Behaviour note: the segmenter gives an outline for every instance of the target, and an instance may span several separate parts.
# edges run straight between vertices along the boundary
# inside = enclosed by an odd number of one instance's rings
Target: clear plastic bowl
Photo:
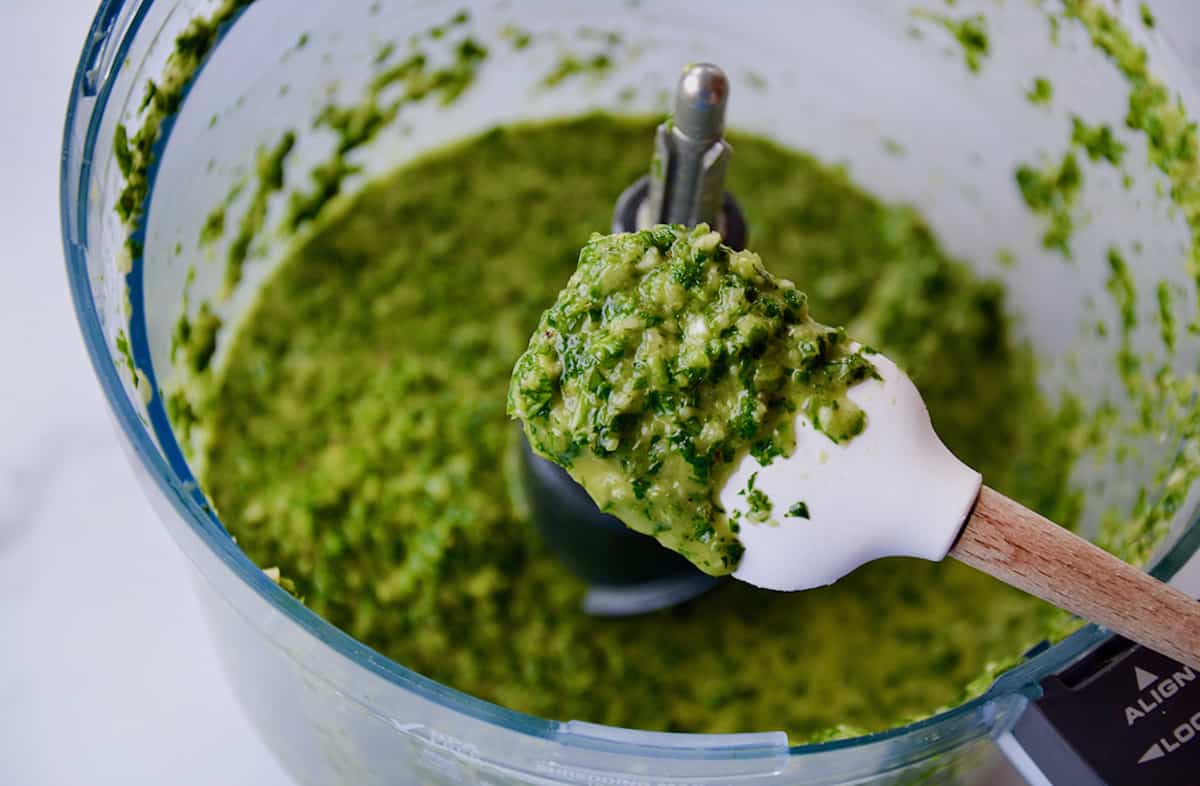
[[[473,88],[451,107],[420,106],[405,115],[405,133],[385,133],[355,155],[370,177],[443,143],[500,123],[606,108],[626,112],[663,111],[666,90],[681,64],[706,58],[723,64],[735,82],[731,124],[849,165],[856,180],[883,197],[917,204],[949,250],[1007,285],[1020,328],[1037,346],[1047,392],[1069,390],[1091,405],[1109,396],[1125,422],[1136,417],[1113,371],[1114,340],[1098,340],[1090,326],[1114,313],[1103,262],[1107,243],[1140,239],[1146,248],[1133,272],[1146,310],[1157,280],[1173,281],[1186,295],[1175,300],[1180,325],[1195,317],[1195,286],[1186,270],[1187,224],[1156,196],[1144,142],[1123,126],[1128,86],[1075,22],[1062,20],[1055,46],[1046,13],[1031,3],[976,3],[987,17],[992,46],[979,73],[972,73],[950,32],[896,3],[661,2],[357,0],[259,0],[235,15],[157,141],[140,254],[124,253],[127,229],[113,210],[124,182],[113,152],[119,122],[136,129],[146,80],[159,78],[179,30],[217,5],[194,0],[105,0],[88,35],[71,93],[62,160],[62,219],[71,290],[87,347],[134,466],[159,515],[195,569],[196,587],[231,683],[263,737],[300,783],[560,783],[628,786],[705,781],[807,784],[967,782],[996,756],[995,744],[1039,693],[1038,682],[1102,641],[1104,632],[1088,626],[1003,675],[983,696],[926,720],[887,732],[822,744],[791,746],[783,732],[723,736],[650,733],[532,717],[473,698],[414,673],[331,626],[277,586],[243,554],[205,503],[166,417],[159,389],[174,377],[169,346],[190,262],[174,245],[192,240],[237,173],[252,168],[256,149],[290,127],[301,134],[286,177],[294,185],[330,150],[331,139],[310,125],[332,89],[344,101],[362,94],[379,44],[425,29],[470,6],[473,29],[496,53]],[[1122,189],[1118,170],[1090,166],[1081,206],[1091,218],[1075,234],[1075,263],[1066,264],[1040,247],[1041,226],[1022,204],[1012,181],[1013,166],[1064,149],[1071,112],[1114,125],[1128,145],[1134,188]],[[575,79],[553,91],[534,88],[561,52],[550,46],[518,54],[496,42],[510,22],[585,49],[585,28],[624,31],[624,43],[606,80]],[[1143,445],[1140,460],[1078,467],[1077,481],[1089,490],[1087,521],[1110,503],[1128,501],[1180,447],[1168,440]],[[1129,3],[1120,12],[1193,117],[1200,113],[1196,86],[1159,35],[1141,28]],[[1156,576],[1170,578],[1200,545],[1194,493],[1181,508],[1153,563]],[[282,249],[273,247],[221,311],[234,323]],[[191,294],[192,306],[219,291],[221,266],[199,263]],[[1040,72],[1053,76],[1057,95],[1050,109],[1030,104],[1023,89]],[[1180,374],[1196,367],[1200,338],[1184,332],[1173,362]],[[1153,351],[1156,327],[1148,319],[1131,338],[1138,350]],[[998,249],[1010,249],[1021,262],[1012,268],[994,263]],[[140,378],[137,386],[118,344],[126,339]],[[888,155],[883,136],[904,146],[906,156]],[[975,11],[968,1],[948,8],[957,19]]]

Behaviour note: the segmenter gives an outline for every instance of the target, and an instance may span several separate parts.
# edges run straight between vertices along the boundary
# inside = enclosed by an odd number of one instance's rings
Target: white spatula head
[[[743,458],[721,491],[720,502],[729,514],[738,518],[744,553],[734,577],[771,590],[796,591],[830,584],[867,562],[888,556],[909,556],[938,561],[946,557],[980,492],[981,475],[955,458],[935,433],[927,410],[914,384],[892,361],[877,353],[867,356],[881,378],[861,382],[848,391],[848,397],[867,414],[867,427],[853,439],[839,444],[814,428],[808,417],[796,418],[796,446],[792,454],[763,466],[750,454]],[[763,498],[769,500],[770,514],[763,514]]]

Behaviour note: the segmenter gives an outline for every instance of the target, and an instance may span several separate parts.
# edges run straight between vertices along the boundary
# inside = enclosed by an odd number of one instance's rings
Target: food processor
[[[1004,281],[1017,333],[1034,347],[1046,396],[1076,396],[1086,411],[1103,411],[1114,443],[1098,443],[1074,469],[1073,487],[1083,490],[1082,532],[1104,539],[1106,511],[1139,511],[1147,526],[1127,550],[1163,580],[1173,577],[1200,546],[1194,467],[1197,431],[1186,394],[1148,408],[1119,370],[1134,364],[1176,394],[1192,383],[1200,355],[1194,274],[1198,215],[1186,148],[1165,155],[1160,143],[1187,137],[1186,119],[1200,116],[1196,69],[1180,59],[1167,30],[1133,3],[890,2],[794,3],[359,0],[295,3],[288,0],[104,0],[84,44],[68,107],[62,163],[62,221],[70,284],[84,339],[134,468],[163,522],[193,566],[197,593],[230,683],[264,740],[301,784],[581,784],[635,786],[672,783],[927,784],[979,782],[1002,750],[1032,783],[1196,783],[1200,765],[1200,689],[1193,673],[1091,626],[1035,647],[977,697],[920,721],[878,733],[797,746],[782,732],[709,735],[650,732],[527,715],[468,696],[405,668],[323,621],[248,559],[218,519],[195,480],[193,437],[171,428],[169,393],[187,380],[170,349],[179,315],[212,301],[231,331],[285,250],[283,194],[267,188],[258,202],[264,229],[245,251],[255,259],[234,282],[195,245],[209,214],[286,134],[293,142],[281,182],[295,186],[333,155],[350,157],[339,187],[346,191],[434,148],[500,124],[605,111],[665,115],[681,63],[718,62],[735,86],[729,124],[844,166],[857,182],[882,198],[917,206],[947,248],[983,276]],[[455,101],[414,103],[349,152],[312,120],[332,98],[354,102],[370,95],[377,51],[462,17],[489,57]],[[1051,163],[1069,142],[1073,116],[1112,125],[1128,153],[1122,167],[1084,159],[1085,186],[1068,208],[1076,223],[1069,260],[1046,243],[1046,216],[1028,208],[1013,172]],[[1158,90],[1137,63],[1168,87],[1174,122],[1127,122],[1132,96]],[[1116,243],[1137,253],[1129,287],[1116,286],[1105,252]],[[1054,82],[1053,104],[1030,100],[1030,87],[1042,74]],[[170,95],[171,112],[154,117],[154,92]],[[1131,56],[1115,28],[1148,54]],[[1114,292],[1137,293],[1131,302],[1114,302]],[[523,35],[545,44],[520,46]]]

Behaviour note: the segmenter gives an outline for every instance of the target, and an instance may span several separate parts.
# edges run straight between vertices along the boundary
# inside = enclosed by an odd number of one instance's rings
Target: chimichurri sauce
[[[1057,615],[1036,601],[962,566],[893,559],[869,565],[829,588],[794,594],[771,593],[733,582],[682,607],[633,619],[591,618],[579,611],[584,586],[544,552],[515,492],[513,452],[519,432],[504,414],[510,373],[532,330],[575,268],[579,249],[593,231],[607,229],[615,196],[647,167],[652,123],[592,116],[543,125],[500,128],[423,158],[368,186],[344,208],[324,213],[271,279],[234,340],[214,390],[198,414],[208,433],[202,482],[227,526],[258,565],[279,568],[310,607],[376,649],[431,678],[496,703],[538,715],[660,730],[722,732],[784,729],[793,742],[885,728],[924,716],[976,693],[1054,625]],[[865,194],[843,172],[760,139],[735,135],[731,185],[749,216],[754,249],[807,292],[813,312],[904,365],[919,386],[944,441],[999,489],[1063,522],[1075,518],[1074,496],[1066,489],[1073,412],[1050,409],[1036,390],[1031,354],[1011,338],[1000,285],[980,280],[945,254],[918,215]]]
[[[744,549],[739,539],[740,510],[727,515],[718,498],[737,462],[748,452],[765,465],[794,451],[796,419],[801,416],[836,443],[850,441],[866,427],[866,414],[845,395],[850,386],[878,375],[862,349],[856,349],[844,329],[820,324],[809,315],[807,296],[790,281],[772,275],[755,252],[731,250],[706,223],[695,227],[660,225],[637,232],[592,236],[579,254],[579,266],[533,332],[527,349],[516,362],[508,396],[508,414],[520,420],[533,451],[565,468],[603,510],[683,556],[708,574],[723,575],[735,571]],[[747,490],[751,522],[766,522],[772,507],[751,476]]]

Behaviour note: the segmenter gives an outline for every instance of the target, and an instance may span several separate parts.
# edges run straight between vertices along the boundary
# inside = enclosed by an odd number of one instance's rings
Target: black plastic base
[[[573,572],[591,584],[613,587],[636,585],[682,574],[688,575],[700,573],[686,559],[662,546],[652,538],[627,528],[621,521],[600,511],[587,493],[563,469],[533,453],[526,442],[522,439],[523,479],[534,523],[549,549]]]
[[[1045,694],[1023,715],[1012,733],[1032,760],[1055,786],[1200,786],[1200,672],[1116,636],[1077,663],[1040,683]]]

